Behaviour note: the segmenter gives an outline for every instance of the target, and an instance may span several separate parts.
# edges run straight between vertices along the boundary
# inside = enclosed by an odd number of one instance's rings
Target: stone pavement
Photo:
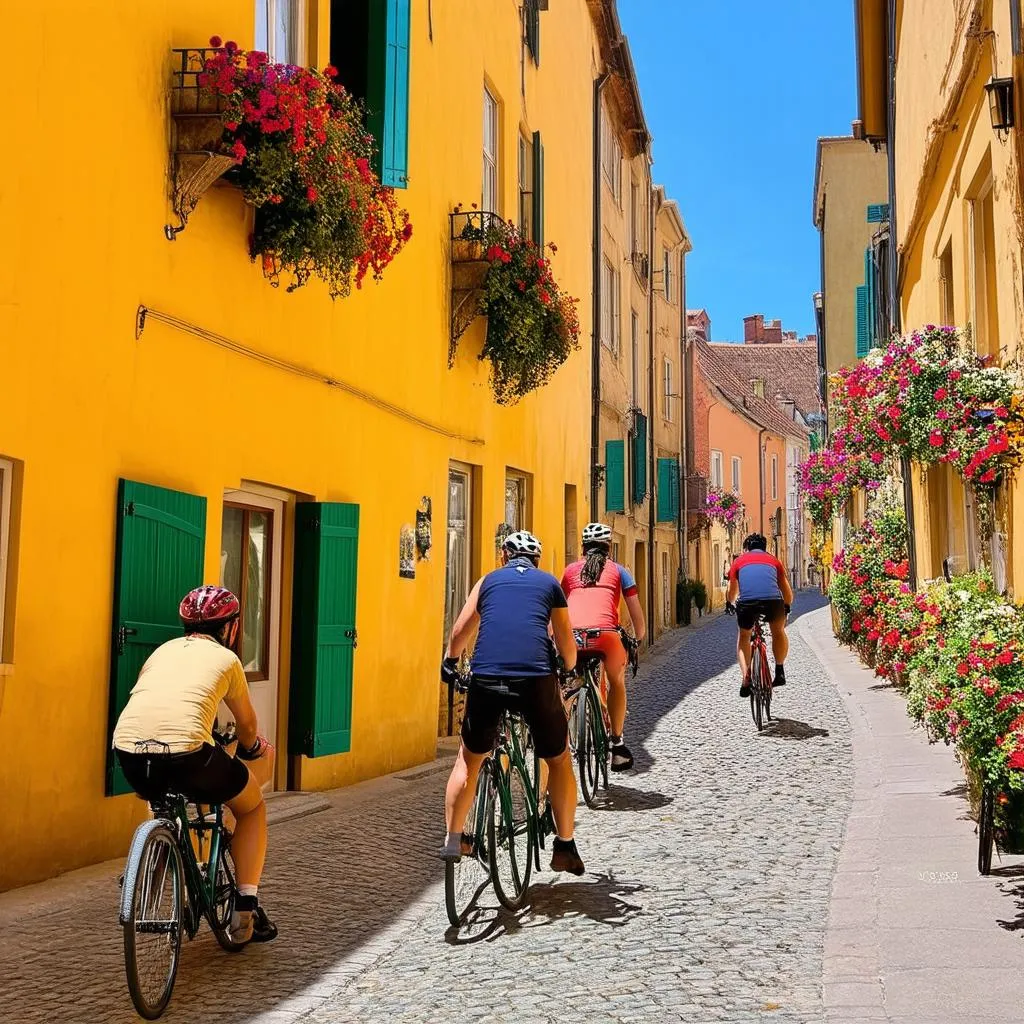
[[[887,1019],[891,957],[921,969],[920,983],[947,1001],[967,982],[986,1000],[978,1020],[1024,1019],[986,1014],[1001,998],[1004,974],[945,975],[946,965],[982,966],[979,950],[967,962],[953,958],[924,931],[943,921],[941,901],[957,895],[985,904],[973,919],[977,944],[1019,941],[996,923],[1020,913],[996,880],[975,882],[967,855],[973,836],[958,797],[935,798],[952,812],[912,840],[923,851],[960,844],[959,883],[885,888],[883,871],[895,865],[916,819],[896,805],[876,815],[870,788],[894,763],[864,746],[863,713],[848,691],[849,656],[828,645],[828,613],[813,594],[798,597],[787,687],[775,695],[776,725],[758,736],[738,695],[733,657],[734,619],[712,618],[674,634],[645,663],[633,686],[627,736],[637,758],[636,772],[614,779],[605,805],[578,813],[578,840],[589,871],[582,879],[536,873],[528,906],[514,915],[500,910],[486,892],[474,928],[454,932],[444,916],[441,863],[433,856],[441,838],[441,801],[449,762],[442,761],[327,795],[329,810],[274,826],[263,895],[282,931],[278,942],[231,957],[221,952],[206,930],[186,947],[167,1021],[281,1024],[361,1021],[428,1022],[462,1019],[537,1022],[573,1017],[586,1021],[809,1022]],[[126,991],[116,910],[118,864],[108,864],[0,896],[0,1023],[127,1022],[135,1019]],[[924,749],[920,785],[951,790],[957,776],[948,751]],[[894,735],[874,737],[884,750],[918,742],[894,719]],[[941,878],[948,860],[920,853],[915,864]],[[891,926],[920,917],[912,941],[892,939]],[[873,814],[880,837],[877,853],[860,830]],[[904,716],[900,698],[861,687],[870,699],[887,701]],[[835,870],[852,805],[855,809],[838,877]],[[859,904],[874,908],[858,934],[855,916]],[[913,999],[913,980],[908,977],[899,999]]]
[[[969,812],[964,778],[948,746],[929,746],[922,731],[912,728],[902,696],[857,663],[833,640],[825,611],[803,619],[800,627],[844,697],[852,724],[856,766],[853,806],[834,884],[825,949],[824,996],[828,1021],[838,1024],[880,1020],[912,1024],[959,1024],[1024,1020],[1024,953],[1019,932],[1024,926],[1024,857],[1001,857],[989,878],[977,875],[977,839]]]

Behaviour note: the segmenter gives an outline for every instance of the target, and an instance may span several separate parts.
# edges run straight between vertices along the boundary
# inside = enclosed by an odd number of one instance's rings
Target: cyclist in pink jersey
[[[584,558],[566,567],[561,583],[568,602],[570,621],[575,630],[602,629],[599,637],[585,639],[585,650],[601,652],[608,684],[607,706],[611,725],[611,768],[618,773],[633,767],[633,757],[622,738],[627,706],[625,679],[628,655],[619,631],[619,603],[624,598],[637,643],[644,638],[646,626],[636,584],[629,570],[608,558],[613,534],[609,526],[601,523],[590,523],[583,529],[582,540]]]

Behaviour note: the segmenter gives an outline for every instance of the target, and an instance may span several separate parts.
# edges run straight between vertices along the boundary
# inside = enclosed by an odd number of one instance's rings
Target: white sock
[[[258,889],[258,885],[240,885],[237,887],[239,895],[255,897],[257,896]]]

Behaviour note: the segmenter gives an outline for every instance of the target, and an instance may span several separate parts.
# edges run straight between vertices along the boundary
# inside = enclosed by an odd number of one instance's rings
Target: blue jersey
[[[730,580],[736,580],[739,585],[738,601],[745,602],[764,600],[781,600],[783,596],[781,584],[785,577],[785,569],[775,557],[764,551],[756,550],[743,554],[734,561],[730,570]]]
[[[477,609],[480,616],[479,632],[472,658],[472,673],[476,675],[518,678],[548,676],[555,671],[555,650],[547,631],[552,609],[567,607],[567,602],[558,581],[551,575],[534,566],[528,558],[518,558],[485,576],[479,590]]]

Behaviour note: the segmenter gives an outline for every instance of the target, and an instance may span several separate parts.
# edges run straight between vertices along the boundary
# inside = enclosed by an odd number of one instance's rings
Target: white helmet
[[[539,558],[542,550],[541,542],[537,538],[527,531],[517,531],[509,535],[503,542],[503,547],[512,557],[520,557]]]
[[[612,531],[610,527],[605,524],[598,522],[593,522],[585,526],[582,532],[582,541],[583,545],[596,544],[610,545],[612,540]]]

